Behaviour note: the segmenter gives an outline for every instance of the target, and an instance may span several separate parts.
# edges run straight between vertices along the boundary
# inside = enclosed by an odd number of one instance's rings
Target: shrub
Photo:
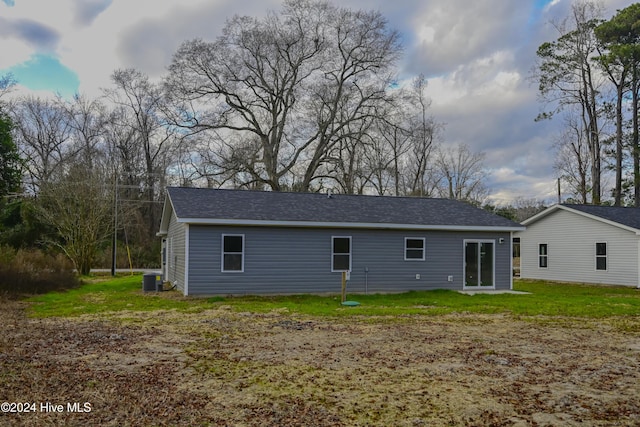
[[[16,294],[22,294],[45,293],[50,291],[67,289],[79,286],[80,282],[70,261],[61,254],[47,254],[38,250],[15,250],[2,245],[0,249],[0,292]]]

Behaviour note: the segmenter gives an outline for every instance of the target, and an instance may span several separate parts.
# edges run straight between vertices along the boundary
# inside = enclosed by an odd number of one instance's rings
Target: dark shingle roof
[[[167,191],[178,220],[202,222],[220,220],[245,221],[249,223],[256,221],[267,221],[308,223],[342,223],[392,225],[410,225],[470,228],[522,228],[520,224],[462,202],[446,199],[349,195],[331,195],[316,193],[298,193],[234,190],[169,187]]]
[[[565,208],[573,209],[588,214],[607,220],[640,230],[640,209],[636,208],[626,207],[600,206],[586,205],[580,205],[564,204]]]

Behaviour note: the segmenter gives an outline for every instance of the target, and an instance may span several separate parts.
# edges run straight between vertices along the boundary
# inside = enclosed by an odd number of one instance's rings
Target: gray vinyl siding
[[[166,245],[167,245],[168,280],[184,293],[185,275],[185,251],[186,225],[182,223],[177,223],[175,215],[172,213],[169,223]]]
[[[563,210],[559,210],[527,226],[526,231],[516,233],[515,237],[520,237],[521,259],[521,277],[526,278],[585,283],[606,284],[615,284],[631,286],[638,286],[638,238],[635,233],[594,219]],[[597,242],[607,242],[607,271],[596,270],[595,251]],[[538,249],[540,244],[548,244],[548,268],[538,267]]]
[[[495,239],[496,259],[496,289],[511,289],[511,262],[510,233],[415,232],[411,231],[252,227],[222,227],[193,225],[189,226],[189,280],[188,289],[190,295],[296,293],[339,293],[341,286],[341,272],[331,272],[331,252],[332,236],[351,236],[352,270],[347,292],[368,293],[436,289],[462,289],[464,276],[464,239]],[[221,239],[223,234],[244,234],[244,272],[221,272]],[[404,261],[405,237],[425,238],[426,259],[422,261]],[[501,236],[506,243],[497,244]],[[448,276],[453,276],[453,281],[448,283]]]

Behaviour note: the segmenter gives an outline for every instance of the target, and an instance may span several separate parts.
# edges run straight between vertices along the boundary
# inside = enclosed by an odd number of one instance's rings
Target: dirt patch
[[[0,333],[0,402],[36,402],[36,412],[0,414],[0,425],[132,425],[349,426],[353,425],[408,426],[460,425],[495,426],[595,425],[640,425],[640,318],[613,319],[604,321],[540,318],[521,319],[505,315],[460,315],[330,319],[292,316],[285,312],[262,314],[236,313],[223,307],[194,315],[174,312],[122,313],[73,319],[28,319],[22,303],[2,300],[3,329]],[[68,403],[89,403],[91,412],[68,412]],[[64,405],[64,413],[50,413],[40,407],[46,402]]]

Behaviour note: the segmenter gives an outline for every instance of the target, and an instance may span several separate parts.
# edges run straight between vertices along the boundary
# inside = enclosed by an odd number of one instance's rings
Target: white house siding
[[[528,225],[525,231],[515,233],[515,237],[520,237],[521,263],[521,277],[525,278],[586,283],[638,286],[638,238],[635,233],[606,223],[564,210],[558,210]],[[607,271],[596,270],[595,252],[596,242],[607,242]],[[540,268],[538,262],[539,244],[548,244],[548,268]]]

